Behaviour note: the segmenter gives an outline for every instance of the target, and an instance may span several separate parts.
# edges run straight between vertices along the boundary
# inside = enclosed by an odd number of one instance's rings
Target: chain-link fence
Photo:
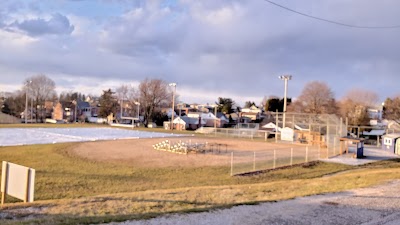
[[[231,152],[231,176],[235,175],[248,173],[265,170],[274,169],[281,167],[291,166],[297,164],[309,162],[318,160],[321,156],[322,151],[319,148],[310,146],[295,146],[292,148],[284,148],[265,151],[245,152]]]
[[[261,130],[255,129],[249,129],[223,128],[202,127],[195,132],[206,136],[219,137],[223,137],[240,138],[253,139],[251,140],[257,139],[266,141],[270,140],[275,140],[274,138],[275,132]]]

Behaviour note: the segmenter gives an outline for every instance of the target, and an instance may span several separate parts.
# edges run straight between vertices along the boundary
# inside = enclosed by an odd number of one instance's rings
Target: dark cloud
[[[7,27],[12,28],[18,28],[16,29],[26,32],[30,36],[38,36],[51,34],[58,35],[68,35],[72,33],[75,27],[72,25],[67,17],[58,13],[54,13],[51,18],[47,20],[40,18],[35,19],[25,20],[21,22],[16,21]]]

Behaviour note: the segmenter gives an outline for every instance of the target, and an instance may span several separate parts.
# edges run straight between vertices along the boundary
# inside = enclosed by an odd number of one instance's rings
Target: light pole
[[[30,115],[31,113],[30,118],[32,124],[33,118],[33,96],[31,96],[31,102],[30,113]]]
[[[284,100],[283,117],[283,123],[282,128],[285,128],[286,113],[287,99],[287,92],[288,84],[288,80],[291,80],[292,79],[292,75],[282,75],[284,76],[280,76],[278,77],[282,80],[284,80]],[[277,125],[278,127],[278,124]]]
[[[25,109],[24,115],[25,119],[24,117],[25,121],[25,124],[27,124],[27,120],[28,116],[27,117],[28,107],[28,90],[30,86],[30,85],[32,82],[30,79],[28,82],[27,80],[26,87],[26,91],[25,95],[26,94]]]
[[[172,127],[169,129],[173,130],[173,126],[174,114],[175,114],[174,109],[175,99],[176,85],[178,84],[174,83],[170,83],[169,86],[174,87],[172,101],[172,108],[171,121],[170,126]]]

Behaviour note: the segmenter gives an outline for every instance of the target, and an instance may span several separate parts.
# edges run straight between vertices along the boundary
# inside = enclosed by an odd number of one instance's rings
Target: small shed
[[[284,141],[292,141],[296,140],[296,135],[293,129],[286,127],[281,129],[281,140]]]
[[[396,142],[400,142],[397,140],[400,138],[400,134],[398,133],[394,133],[390,134],[387,134],[382,136],[382,149],[385,150],[387,150],[396,153],[400,152],[400,146],[397,147]]]

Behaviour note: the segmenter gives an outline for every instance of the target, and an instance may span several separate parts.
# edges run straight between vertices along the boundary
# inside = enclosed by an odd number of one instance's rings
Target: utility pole
[[[140,123],[140,113],[139,115],[140,109],[139,110],[140,104],[140,102],[137,101],[133,103],[136,105],[137,105],[137,118],[139,122],[138,123],[138,127]]]
[[[172,101],[172,109],[171,120],[170,127],[171,125],[170,129],[173,130],[173,126],[174,114],[175,114],[174,109],[175,99],[176,85],[178,84],[174,83],[170,83],[169,86],[174,87]]]

